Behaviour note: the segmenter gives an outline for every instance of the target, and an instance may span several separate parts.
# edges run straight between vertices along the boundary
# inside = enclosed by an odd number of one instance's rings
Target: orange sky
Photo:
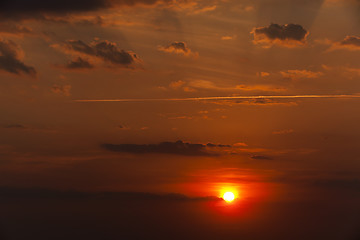
[[[0,3],[0,190],[0,239],[53,239],[138,239],[154,235],[158,239],[263,239],[301,239],[358,240],[360,187],[360,63],[360,3],[356,0],[93,0],[82,1],[5,0]],[[231,205],[218,200],[226,190],[234,192],[237,200]],[[84,234],[71,234],[82,229]],[[52,235],[56,230],[60,235],[56,238]]]
[[[44,5],[38,0],[32,3],[4,4],[0,21],[0,157],[0,185],[5,187],[64,189],[83,191],[100,191],[173,192],[196,196],[219,195],[223,186],[233,186],[243,198],[291,200],[298,197],[306,199],[319,189],[331,192],[342,186],[350,192],[359,187],[359,152],[360,134],[359,121],[360,67],[358,60],[360,47],[359,4],[355,1],[316,0],[312,1],[259,0],[253,1],[216,0],[160,1],[93,1],[86,4],[55,1]],[[82,102],[76,100],[109,100],[113,99],[133,99],[125,102]],[[245,96],[275,96],[271,97],[241,99]],[[210,99],[213,97],[241,97],[233,99]],[[161,99],[189,99],[185,101],[162,101]],[[320,98],[306,98],[309,94]],[[140,101],[149,98],[156,101]],[[301,94],[304,98],[293,98]]]

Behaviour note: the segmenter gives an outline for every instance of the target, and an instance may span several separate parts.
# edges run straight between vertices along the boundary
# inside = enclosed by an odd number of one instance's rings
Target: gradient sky
[[[0,239],[55,239],[52,225],[44,220],[58,214],[62,216],[53,223],[68,229],[56,237],[60,239],[97,239],[107,231],[106,239],[140,239],[146,236],[156,239],[197,239],[201,236],[216,240],[226,235],[230,239],[314,239],[358,240],[360,236],[360,205],[360,110],[360,2],[356,0],[111,0],[70,1],[17,0],[0,2],[0,197],[4,214],[0,219]],[[239,198],[233,207],[227,206],[217,199],[226,190],[233,190]],[[74,236],[65,223],[74,213],[76,221],[89,223],[77,228]],[[93,219],[105,219],[102,225],[86,218],[89,209],[97,209]],[[79,210],[79,198],[89,198],[83,212]],[[93,195],[110,192],[116,195],[94,200]],[[38,207],[40,217],[28,224],[35,214],[30,208]],[[164,224],[162,236],[152,223]],[[113,219],[123,215],[119,223],[127,223],[120,228]],[[184,237],[181,229],[191,230],[193,235]],[[56,206],[66,209],[67,215],[61,215]],[[142,216],[143,224],[136,223],[136,216]],[[179,218],[165,224],[163,219]],[[127,208],[135,209],[133,214],[126,212]],[[48,229],[39,235],[39,228]],[[118,235],[119,228],[127,234]],[[153,217],[156,211],[161,217]]]

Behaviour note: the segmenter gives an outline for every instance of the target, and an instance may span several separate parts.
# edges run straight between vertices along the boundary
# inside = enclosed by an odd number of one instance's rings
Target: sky
[[[360,66],[358,62],[360,51],[360,0],[80,0],[76,1],[62,0],[4,0],[0,5],[0,239],[236,239],[255,240],[259,239],[360,240],[360,126]],[[236,200],[228,204],[221,198],[227,191],[234,192]]]

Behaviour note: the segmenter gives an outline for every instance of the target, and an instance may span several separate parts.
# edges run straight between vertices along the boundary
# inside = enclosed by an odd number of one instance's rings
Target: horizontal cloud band
[[[249,99],[294,99],[298,98],[300,99],[323,98],[335,98],[339,99],[352,98],[360,98],[360,95],[354,95],[356,94],[352,95],[283,95],[261,96],[233,96],[225,97],[227,96],[213,97],[205,97],[183,98],[179,98],[157,99],[103,99],[90,99],[72,100],[75,102],[130,102],[151,102],[174,101],[189,101],[212,100],[226,100]]]

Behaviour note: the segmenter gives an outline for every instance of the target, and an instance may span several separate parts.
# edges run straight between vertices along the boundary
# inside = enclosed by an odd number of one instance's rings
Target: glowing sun
[[[230,192],[226,192],[225,194],[224,192],[223,199],[227,202],[232,202],[235,198],[235,197],[234,193]]]

